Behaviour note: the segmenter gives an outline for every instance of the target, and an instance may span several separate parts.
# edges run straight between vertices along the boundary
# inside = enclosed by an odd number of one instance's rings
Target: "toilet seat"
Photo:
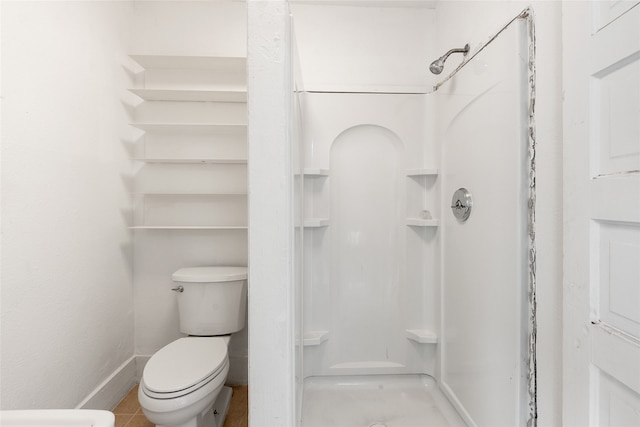
[[[228,366],[227,345],[225,339],[221,337],[189,337],[176,340],[164,347],[152,356],[144,368],[141,385],[145,394],[151,398],[160,399],[173,399],[183,396],[201,388],[219,375]]]

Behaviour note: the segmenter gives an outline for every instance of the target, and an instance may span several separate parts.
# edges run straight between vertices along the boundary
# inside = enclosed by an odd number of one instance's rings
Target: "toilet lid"
[[[176,340],[164,347],[152,356],[144,368],[143,377],[146,388],[152,392],[163,393],[169,393],[189,388],[199,383],[206,378],[211,376],[223,366],[227,355],[227,345],[222,337],[189,337]]]

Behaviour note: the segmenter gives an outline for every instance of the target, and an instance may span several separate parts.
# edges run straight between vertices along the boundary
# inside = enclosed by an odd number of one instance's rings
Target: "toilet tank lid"
[[[198,282],[202,283],[209,282],[223,282],[239,280],[243,280],[247,278],[247,267],[235,266],[209,266],[205,267],[192,267],[180,269],[173,273],[172,278],[174,281],[181,282]]]

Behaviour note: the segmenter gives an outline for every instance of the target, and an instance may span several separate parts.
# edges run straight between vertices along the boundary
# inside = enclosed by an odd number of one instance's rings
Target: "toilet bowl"
[[[218,425],[209,419],[214,416],[213,405],[223,387],[229,368],[227,349],[228,337],[188,337],[176,340],[158,351],[149,361],[145,367],[138,393],[139,402],[147,418],[156,425],[167,426],[194,427],[202,425]]]
[[[168,427],[222,427],[231,395],[231,389],[224,386],[229,369],[227,349],[231,333],[243,329],[246,300],[246,267],[200,267],[179,270],[172,276],[177,285],[181,332],[193,334],[173,341],[154,354],[146,364],[138,392],[139,403],[146,417],[157,426]]]

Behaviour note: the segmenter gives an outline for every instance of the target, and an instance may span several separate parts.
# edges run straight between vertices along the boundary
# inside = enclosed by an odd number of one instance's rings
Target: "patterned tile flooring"
[[[155,427],[152,423],[147,420],[142,411],[137,398],[138,386],[136,385],[123,399],[116,407],[113,411],[115,415],[115,427]],[[223,427],[248,427],[248,386],[233,386],[233,394],[228,414]]]

